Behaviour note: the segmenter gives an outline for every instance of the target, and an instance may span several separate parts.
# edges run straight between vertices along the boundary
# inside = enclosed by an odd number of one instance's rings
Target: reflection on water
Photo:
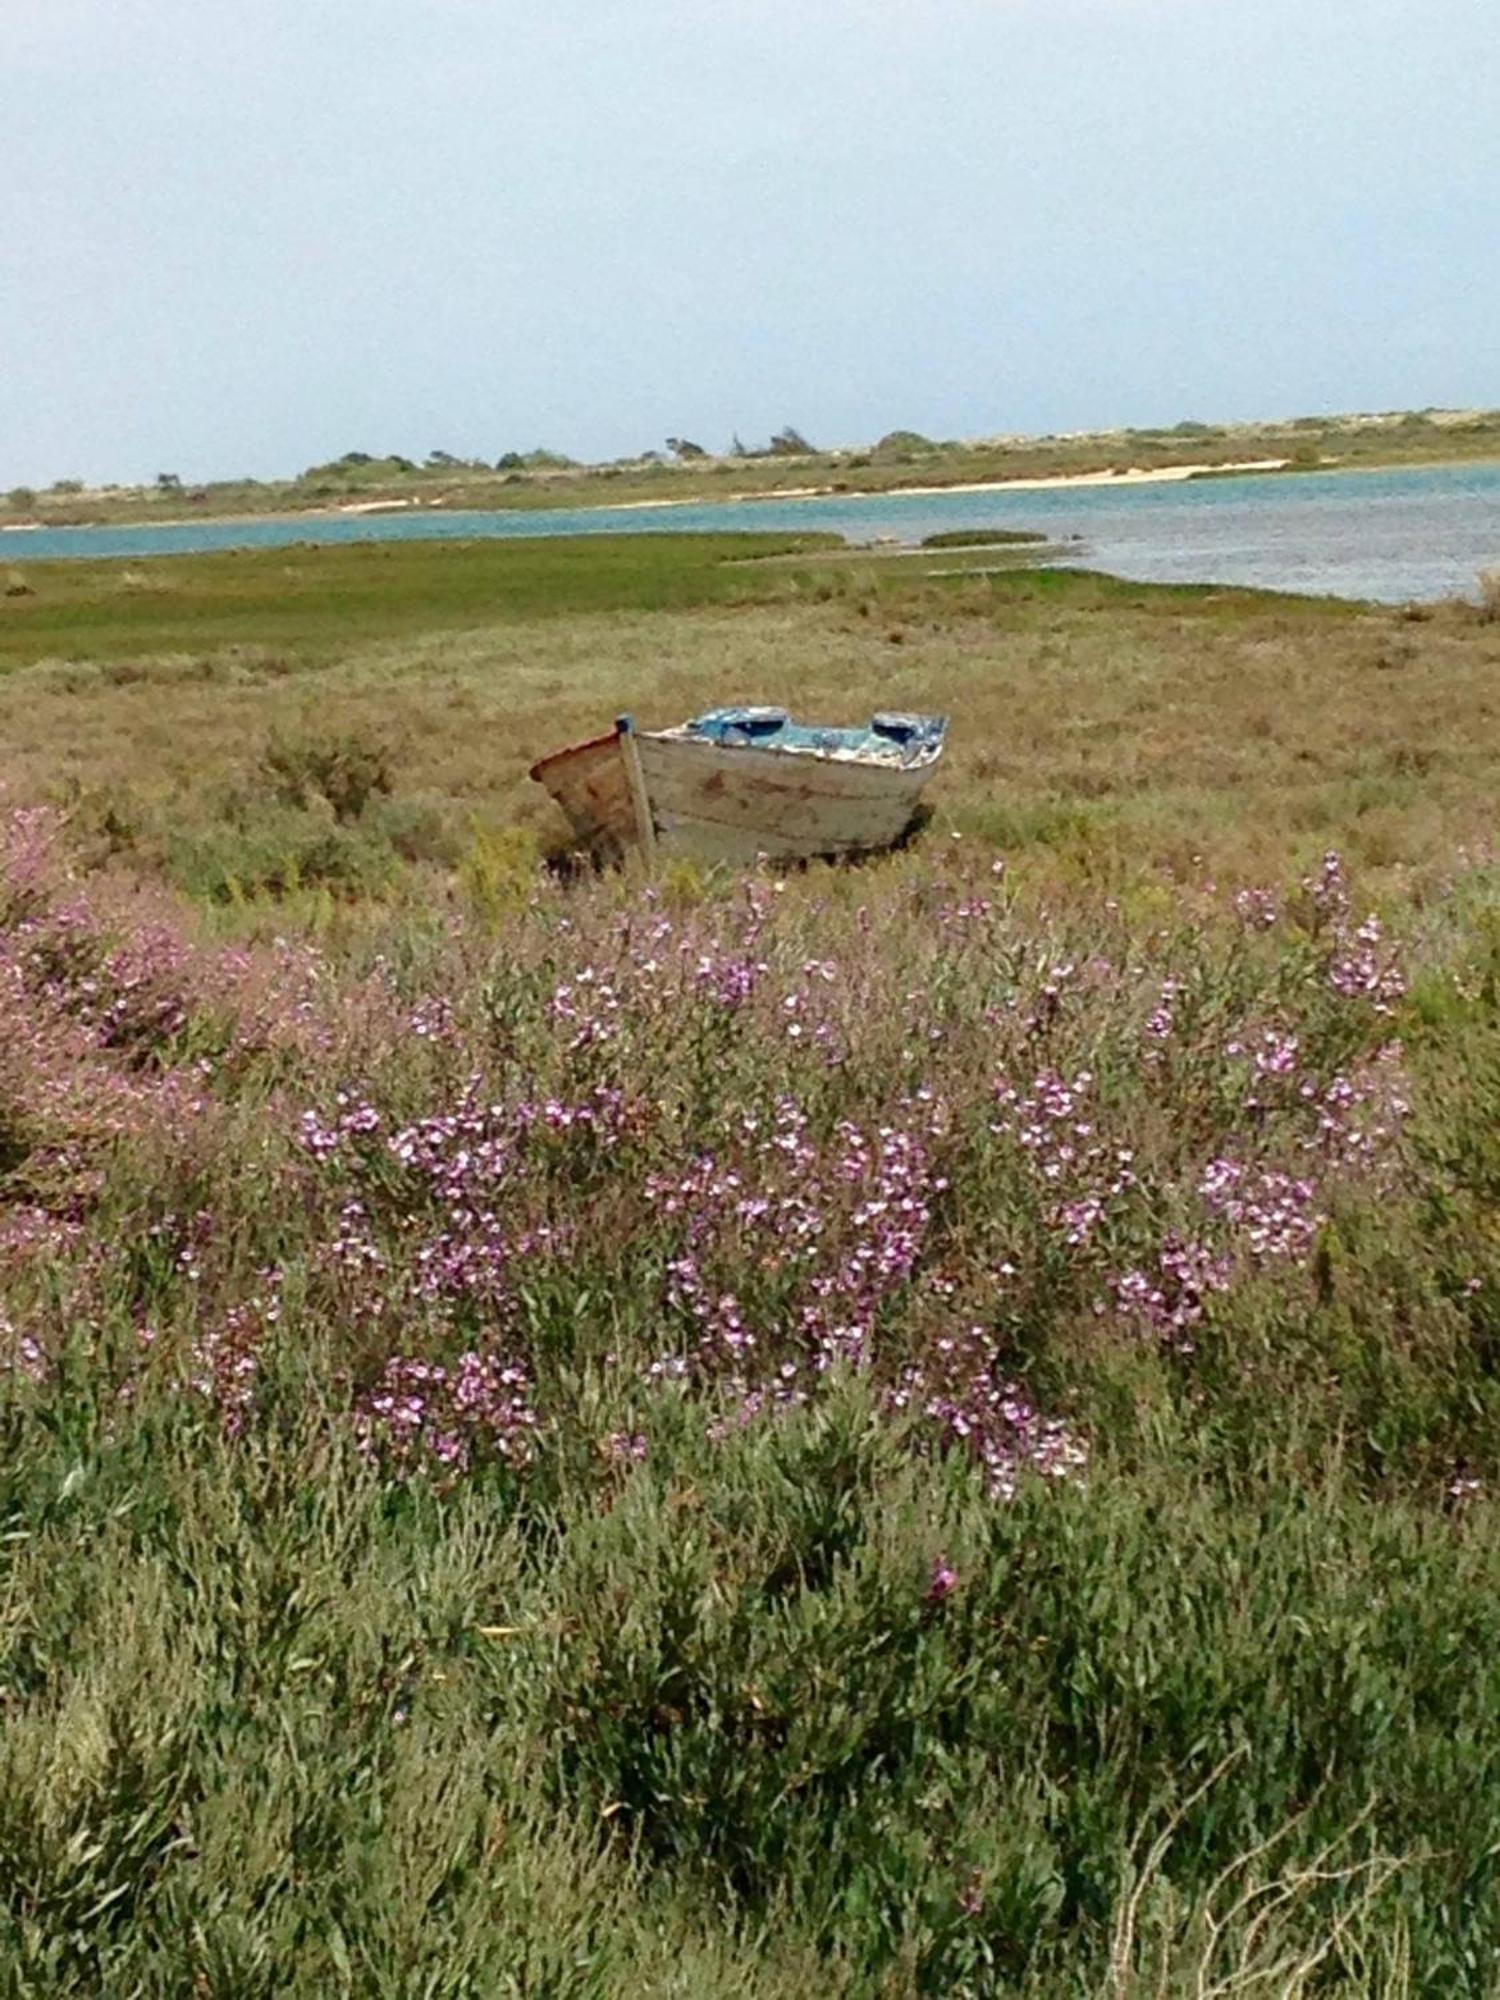
[[[864,542],[885,534],[909,542],[952,527],[1034,527],[1056,540],[1083,538],[1077,561],[1139,580],[1222,583],[1397,602],[1472,593],[1478,572],[1500,562],[1500,463],[1363,473],[1253,476],[1157,485],[774,501],[660,508],[300,517],[171,526],[63,529],[0,534],[0,557],[18,560],[163,554],[298,543],[722,530],[833,531]]]

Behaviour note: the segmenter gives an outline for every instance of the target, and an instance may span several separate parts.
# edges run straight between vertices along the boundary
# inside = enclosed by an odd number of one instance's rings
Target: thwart
[[[717,710],[663,731],[639,731],[630,716],[621,716],[610,733],[545,757],[530,769],[563,809],[580,843],[600,860],[616,860],[631,848],[730,863],[841,857],[899,844],[919,820],[920,796],[943,751],[947,717],[879,713],[865,726],[826,728],[798,725],[780,708],[739,707]]]

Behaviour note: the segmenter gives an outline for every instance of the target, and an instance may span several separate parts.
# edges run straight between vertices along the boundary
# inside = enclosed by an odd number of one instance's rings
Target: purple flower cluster
[[[1406,978],[1388,942],[1380,919],[1370,913],[1356,927],[1351,920],[1352,897],[1339,854],[1329,851],[1316,875],[1304,878],[1303,886],[1310,914],[1309,927],[1315,936],[1327,939],[1326,978],[1331,989],[1345,999],[1367,1001],[1378,1015],[1390,1015],[1407,990]]]
[[[1350,906],[1350,893],[1341,857],[1335,850],[1326,853],[1316,874],[1304,878],[1302,886],[1311,906],[1315,928],[1330,924],[1341,926],[1347,917]]]
[[[1017,1148],[1027,1176],[1042,1196],[1044,1221],[1071,1248],[1080,1248],[1093,1237],[1114,1203],[1139,1186],[1132,1147],[1107,1144],[1098,1134],[1093,1098],[1095,1081],[1092,1071],[1080,1070],[1069,1079],[1052,1069],[1043,1069],[1022,1087],[1002,1076],[993,1088],[996,1110],[989,1129],[993,1136],[1008,1138]]]
[[[1001,1368],[985,1329],[974,1325],[961,1336],[936,1340],[928,1361],[903,1368],[889,1397],[893,1411],[909,1414],[914,1421],[914,1440],[920,1449],[959,1450],[978,1464],[992,1498],[1012,1500],[1025,1474],[1057,1479],[1081,1475],[1088,1463],[1087,1445],[1060,1418],[1044,1416],[1024,1389]]]
[[[1150,1041],[1165,1042],[1172,1036],[1176,1023],[1176,1002],[1183,989],[1182,981],[1170,977],[1163,982],[1158,1000],[1145,1024],[1144,1034]]]
[[[1276,897],[1264,888],[1248,887],[1238,891],[1234,898],[1234,910],[1247,930],[1262,932],[1272,930],[1278,920],[1279,911]]]
[[[679,1231],[682,1248],[668,1260],[667,1303],[689,1323],[693,1375],[722,1381],[727,1373],[759,1414],[767,1394],[783,1405],[794,1398],[793,1382],[807,1369],[817,1376],[839,1363],[865,1368],[875,1360],[877,1326],[883,1306],[909,1282],[926,1241],[934,1201],[948,1185],[932,1161],[931,1145],[944,1120],[940,1107],[914,1105],[915,1123],[867,1131],[847,1120],[838,1123],[826,1153],[808,1138],[808,1113],[795,1099],[782,1097],[769,1121],[743,1119],[735,1163],[704,1155],[677,1177],[653,1175],[647,1185],[659,1218]],[[776,1294],[773,1327],[755,1326],[738,1288],[712,1274],[736,1265]],[[751,1356],[774,1347],[775,1385],[749,1379]]]
[[[220,1412],[228,1436],[240,1437],[253,1415],[262,1348],[281,1318],[282,1272],[270,1266],[260,1273],[264,1288],[250,1298],[229,1307],[222,1318],[198,1335],[190,1349],[189,1385]]]
[[[525,1369],[490,1352],[466,1351],[450,1366],[403,1355],[389,1359],[377,1384],[359,1402],[354,1423],[362,1449],[401,1474],[459,1475],[485,1460],[500,1460],[518,1468],[529,1465],[537,1448],[538,1422]]]
[[[1406,977],[1385,942],[1381,921],[1371,914],[1349,937],[1342,937],[1328,968],[1328,982],[1344,998],[1368,1000],[1377,1014],[1389,1015],[1407,991]]]
[[[1232,1273],[1231,1260],[1210,1250],[1206,1245],[1169,1235],[1160,1245],[1154,1271],[1131,1270],[1110,1280],[1117,1314],[1156,1334],[1166,1345],[1183,1354],[1194,1352],[1193,1330],[1203,1321],[1209,1296],[1229,1290]]]
[[[1241,1238],[1250,1257],[1258,1262],[1281,1260],[1292,1263],[1306,1262],[1326,1217],[1317,1210],[1317,1191],[1313,1183],[1272,1168],[1247,1169],[1241,1162],[1221,1157],[1209,1162],[1197,1189],[1209,1213],[1228,1222]]]
[[[1390,1163],[1403,1123],[1412,1109],[1401,1044],[1394,1042],[1382,1045],[1366,1063],[1347,1073],[1339,1072],[1322,1085],[1305,1084],[1303,1095],[1316,1114],[1316,1134],[1308,1142],[1308,1150],[1318,1149],[1336,1166],[1375,1172]]]
[[[605,1152],[617,1143],[628,1109],[623,1092],[600,1086],[579,1101],[490,1100],[479,1075],[472,1075],[451,1108],[388,1130],[388,1119],[363,1091],[339,1090],[331,1114],[306,1109],[298,1120],[298,1141],[319,1173],[329,1176],[337,1193],[337,1227],[324,1245],[321,1258],[351,1316],[369,1321],[415,1311],[435,1326],[464,1325],[476,1314],[503,1321],[509,1309],[513,1265],[535,1269],[562,1251],[570,1229],[542,1218],[553,1149],[590,1144]]]
[[[36,1383],[45,1382],[49,1373],[49,1361],[44,1349],[32,1334],[19,1332],[5,1312],[0,1308],[0,1372],[18,1375]]]
[[[716,1006],[730,1012],[737,1011],[749,1002],[761,980],[769,970],[767,962],[743,952],[718,954],[706,952],[699,955],[693,978],[695,987]]]

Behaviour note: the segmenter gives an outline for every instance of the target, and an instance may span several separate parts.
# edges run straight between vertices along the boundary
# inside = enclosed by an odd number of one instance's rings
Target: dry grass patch
[[[563,839],[562,822],[526,770],[546,750],[595,731],[622,709],[659,724],[723,701],[754,698],[834,720],[889,706],[948,711],[951,752],[932,793],[940,823],[1085,874],[1206,866],[1229,879],[1281,874],[1333,839],[1374,869],[1431,868],[1486,826],[1500,730],[1500,629],[1451,606],[1416,624],[1391,611],[1218,591],[1156,589],[1061,573],[919,582],[880,565],[832,570],[810,557],[804,573],[751,565],[771,601],[518,615],[509,609],[455,629],[437,600],[426,629],[378,631],[379,588],[332,653],[323,632],[289,647],[266,640],[250,616],[233,642],[212,649],[21,664],[0,682],[0,734],[12,796],[60,798],[129,827],[142,861],[209,888],[183,856],[286,807],[266,790],[264,756],[273,739],[378,741],[389,748],[390,796],[374,806],[406,815],[395,862],[452,857],[480,826],[523,828],[545,846]],[[435,573],[458,601],[472,600],[474,551],[453,549]],[[392,830],[365,829],[383,851]]]

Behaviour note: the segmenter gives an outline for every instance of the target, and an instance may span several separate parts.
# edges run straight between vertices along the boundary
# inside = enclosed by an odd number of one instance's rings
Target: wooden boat
[[[800,727],[781,709],[743,707],[718,710],[663,731],[637,731],[630,716],[619,717],[612,732],[542,759],[530,770],[560,804],[581,844],[602,860],[618,859],[630,848],[732,863],[848,856],[894,845],[910,831],[918,815],[920,796],[943,751],[946,717],[878,714],[863,728]]]

